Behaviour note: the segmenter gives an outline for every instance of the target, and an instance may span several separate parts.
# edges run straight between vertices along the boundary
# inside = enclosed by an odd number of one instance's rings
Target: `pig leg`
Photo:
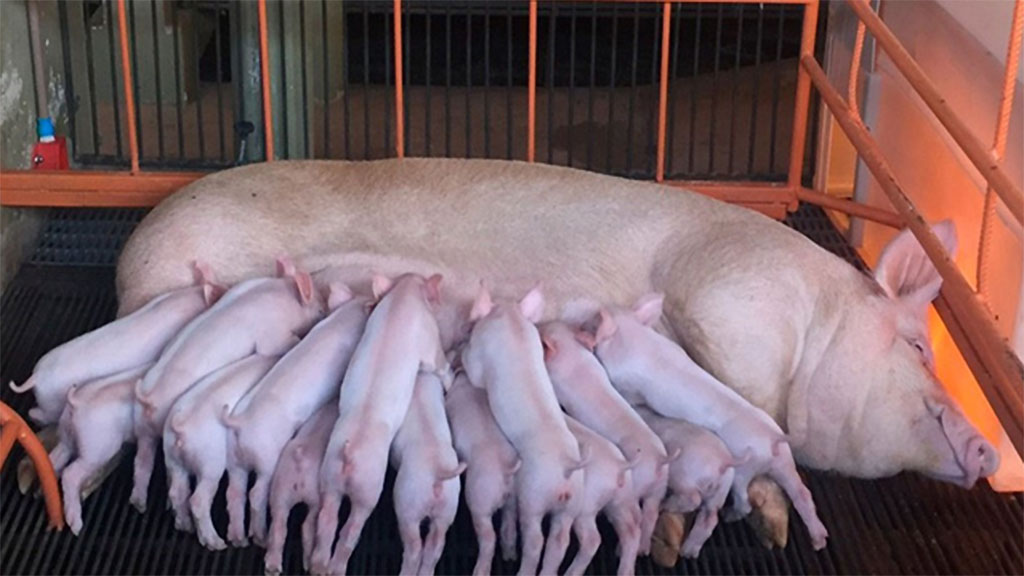
[[[563,560],[570,541],[570,532],[572,527],[573,519],[569,512],[563,511],[558,513],[553,517],[550,525],[548,538],[545,547],[541,574],[556,574]]]
[[[776,480],[789,497],[808,529],[814,549],[819,550],[825,547],[828,535],[827,530],[817,515],[815,506],[810,492],[804,484],[798,473],[788,443],[779,443],[776,455],[773,459],[771,479]]]
[[[484,512],[473,511],[472,516],[474,528],[478,542],[478,557],[473,572],[474,576],[484,576],[490,574],[495,550],[495,545],[496,537],[492,521],[492,515]]]
[[[270,475],[258,473],[255,483],[249,493],[250,516],[249,535],[256,544],[261,545],[265,543],[267,532],[267,510],[269,494]]]
[[[135,506],[140,513],[146,513],[149,485],[155,462],[156,450],[156,442],[154,437],[137,433],[137,450],[134,462],[134,483],[130,498],[130,502]]]
[[[249,545],[245,534],[244,519],[245,515],[246,489],[248,482],[248,475],[244,469],[232,468],[229,472],[229,483],[226,493],[227,507],[229,518],[228,539],[233,546],[242,547]]]
[[[197,536],[201,544],[211,550],[222,550],[226,548],[226,543],[218,535],[211,519],[211,511],[212,501],[219,485],[219,478],[208,476],[200,476],[195,489],[189,501],[190,508],[195,524]]]
[[[347,564],[357,544],[365,524],[373,510],[373,506],[369,506],[353,500],[349,516],[341,530],[335,552],[330,561],[331,574],[344,576],[347,571]]]
[[[422,556],[423,550],[423,545],[420,533],[420,518],[413,518],[401,513],[398,520],[400,535],[403,547],[403,553],[400,574],[404,576],[409,575],[415,575],[418,570]]]
[[[533,513],[520,507],[520,527],[522,539],[522,556],[518,572],[520,576],[532,575],[536,573],[544,543],[542,528],[542,514]]]
[[[616,504],[605,511],[615,531],[619,542],[619,553],[620,557],[617,574],[621,576],[633,575],[639,548],[641,533],[638,521],[641,515],[638,502],[634,501],[629,504]]]
[[[430,530],[427,535],[420,566],[419,565],[418,576],[433,576],[437,564],[444,550],[446,538],[446,534],[452,522],[453,518],[446,518],[442,520],[435,518],[431,520]]]
[[[317,516],[315,536],[316,543],[312,553],[310,564],[313,574],[327,574],[328,565],[337,530],[338,514],[341,503],[342,496],[341,492],[333,489],[326,489],[321,495],[321,507]]]
[[[61,477],[64,496],[64,509],[66,520],[73,534],[78,535],[83,525],[81,509],[81,486],[86,477],[93,472],[94,468],[84,461],[80,459],[75,461],[66,467]]]
[[[513,561],[516,557],[517,527],[516,519],[517,509],[517,501],[514,491],[506,500],[501,510],[500,527],[500,538],[502,554],[502,558],[506,561]]]
[[[279,574],[282,569],[282,563],[283,549],[287,534],[287,522],[290,511],[293,505],[292,499],[282,494],[280,498],[275,497],[271,504],[271,523],[267,538],[266,551],[264,563],[266,574]]]
[[[169,502],[174,513],[176,529],[189,532],[193,531],[193,526],[188,504],[190,485],[188,472],[173,456],[167,455],[165,461],[169,482]]]
[[[642,501],[642,512],[640,528],[640,541],[638,553],[641,555],[648,555],[650,552],[651,540],[660,510],[661,497],[647,496]]]
[[[601,538],[597,528],[595,515],[590,513],[577,517],[573,522],[573,531],[576,535],[579,542],[579,549],[573,561],[566,571],[564,576],[582,576],[599,548],[601,542]]]
[[[303,569],[309,571],[310,564],[315,541],[316,527],[317,518],[319,511],[319,507],[311,504],[302,525],[301,530],[303,557]]]

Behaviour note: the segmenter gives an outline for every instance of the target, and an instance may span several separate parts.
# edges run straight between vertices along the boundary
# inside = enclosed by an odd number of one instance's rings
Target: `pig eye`
[[[917,349],[918,353],[924,354],[925,350],[923,344],[919,341],[915,340],[910,343]]]

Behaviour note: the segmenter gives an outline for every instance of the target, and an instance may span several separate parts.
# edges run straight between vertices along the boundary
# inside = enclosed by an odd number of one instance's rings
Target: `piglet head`
[[[661,318],[663,310],[664,295],[660,293],[649,293],[639,298],[632,309],[618,308],[600,308],[596,328],[592,336],[585,330],[577,331],[576,338],[581,344],[594,351],[600,356],[603,345],[607,345],[620,331],[624,326],[628,329],[639,326],[650,327]]]
[[[283,278],[289,279],[294,282],[298,297],[304,308],[312,318],[318,318],[323,315],[326,303],[314,287],[313,279],[308,272],[298,269],[290,258],[283,256],[276,260],[277,276]]]

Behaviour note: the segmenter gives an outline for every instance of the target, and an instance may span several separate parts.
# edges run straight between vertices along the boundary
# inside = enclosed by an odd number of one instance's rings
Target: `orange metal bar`
[[[838,198],[807,188],[798,188],[796,193],[799,200],[842,212],[849,215],[862,218],[894,228],[903,228],[903,220],[899,215],[891,211],[870,206],[846,199]]]
[[[810,88],[810,82],[806,72],[800,67],[798,73],[795,102],[788,182],[789,187],[795,190],[800,188],[807,134],[807,122],[809,114]],[[804,12],[800,51],[801,57],[813,56],[818,16],[818,1],[814,0],[806,4]],[[790,207],[796,209],[796,203]]]
[[[261,82],[263,103],[264,135],[264,141],[266,161],[273,161],[275,157],[274,151],[273,114],[270,81],[269,58],[268,28],[267,21],[266,0],[258,0],[258,14],[260,45],[261,73]]]
[[[1013,105],[1022,40],[1024,36],[1024,1],[1016,0],[1014,7],[1006,62],[1005,66],[1003,87],[993,145],[992,154],[997,162],[1001,161],[1005,154],[1007,136]],[[996,203],[994,191],[990,185],[986,190],[982,217],[978,256],[977,283],[978,292],[984,297],[987,289],[993,226],[996,215]]]
[[[529,0],[529,41],[528,84],[528,118],[527,141],[527,162],[535,162],[535,135],[536,105],[536,55],[537,33],[537,0]]]
[[[396,153],[398,158],[404,158],[404,100],[403,67],[404,56],[403,51],[401,7],[402,0],[394,0],[394,46],[395,86],[395,93],[396,141]]]
[[[855,42],[851,60],[848,84],[848,89],[847,102],[853,115],[860,119],[861,117],[859,109],[857,90],[859,73],[866,30],[863,22],[858,21]]]
[[[992,319],[928,225],[905,194],[877,144],[863,125],[851,113],[840,95],[829,83],[826,75],[812,55],[805,55],[800,60],[817,89],[880,186],[917,239],[943,279],[943,292],[950,309],[968,337],[966,343],[986,370],[973,372],[993,409],[1018,453],[1024,454],[1024,369],[999,332]]]
[[[52,206],[75,207],[91,206],[114,207],[153,207],[166,197],[204,175],[200,173],[173,173],[145,172],[134,174],[126,172],[53,171],[32,170],[28,171],[0,171],[0,204],[7,206]]]
[[[656,180],[661,183],[664,179],[664,174],[666,139],[667,110],[670,45],[671,3],[666,1],[663,5],[662,26],[661,61],[658,120]]]
[[[753,3],[774,5],[778,4],[785,5],[793,5],[808,4],[818,0],[766,0],[763,2],[756,2],[752,0],[566,0],[572,2],[588,2],[611,3],[611,2],[628,4],[631,3],[653,3],[666,1],[675,4],[699,4],[703,3],[726,4],[749,4]]]
[[[15,440],[19,442],[31,459],[36,469],[41,484],[50,526],[61,532],[65,526],[60,495],[55,472],[45,449],[25,421],[12,409],[0,401],[0,427],[4,445],[12,445]],[[9,451],[9,446],[0,456],[0,468],[2,468]]]
[[[795,201],[795,192],[784,183],[777,183],[746,181],[732,182],[681,180],[666,180],[663,184],[677,188],[693,191],[724,201],[734,203],[748,204],[753,202],[762,203],[778,203],[787,206]]]
[[[131,68],[131,60],[127,27],[127,16],[125,0],[118,0],[118,14],[119,36],[121,48],[121,58],[123,85],[127,118],[129,147],[130,152],[131,170],[134,174],[140,171],[139,162],[138,140],[136,129],[136,115]]]
[[[936,117],[942,124],[1001,199],[1005,202],[1019,224],[1024,225],[1024,197],[989,151],[971,132],[955,113],[905,48],[874,11],[866,0],[847,0],[849,5],[873,35],[877,42]]]

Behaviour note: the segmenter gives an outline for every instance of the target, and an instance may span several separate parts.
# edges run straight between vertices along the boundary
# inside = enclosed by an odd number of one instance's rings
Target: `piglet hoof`
[[[217,538],[204,541],[202,543],[204,547],[211,551],[221,551],[227,549],[227,543],[223,539]]]
[[[282,570],[281,566],[271,565],[267,564],[269,565],[265,565],[265,568],[264,572],[266,576],[277,576],[281,574]]]
[[[192,522],[190,518],[186,516],[176,516],[175,521],[175,528],[180,531],[191,533],[194,532],[194,527]]]
[[[243,535],[240,536],[229,538],[230,542],[233,547],[238,547],[240,548],[249,546],[249,542],[248,538]]]
[[[145,514],[147,509],[147,504],[145,499],[134,495],[130,498],[130,502],[136,509],[140,514]]]
[[[824,525],[819,524],[810,529],[811,540],[814,550],[818,551],[824,549],[827,543],[828,533]]]
[[[80,516],[75,516],[73,517],[69,515],[66,519],[69,527],[72,533],[76,536],[78,536],[83,526],[83,522]]]

